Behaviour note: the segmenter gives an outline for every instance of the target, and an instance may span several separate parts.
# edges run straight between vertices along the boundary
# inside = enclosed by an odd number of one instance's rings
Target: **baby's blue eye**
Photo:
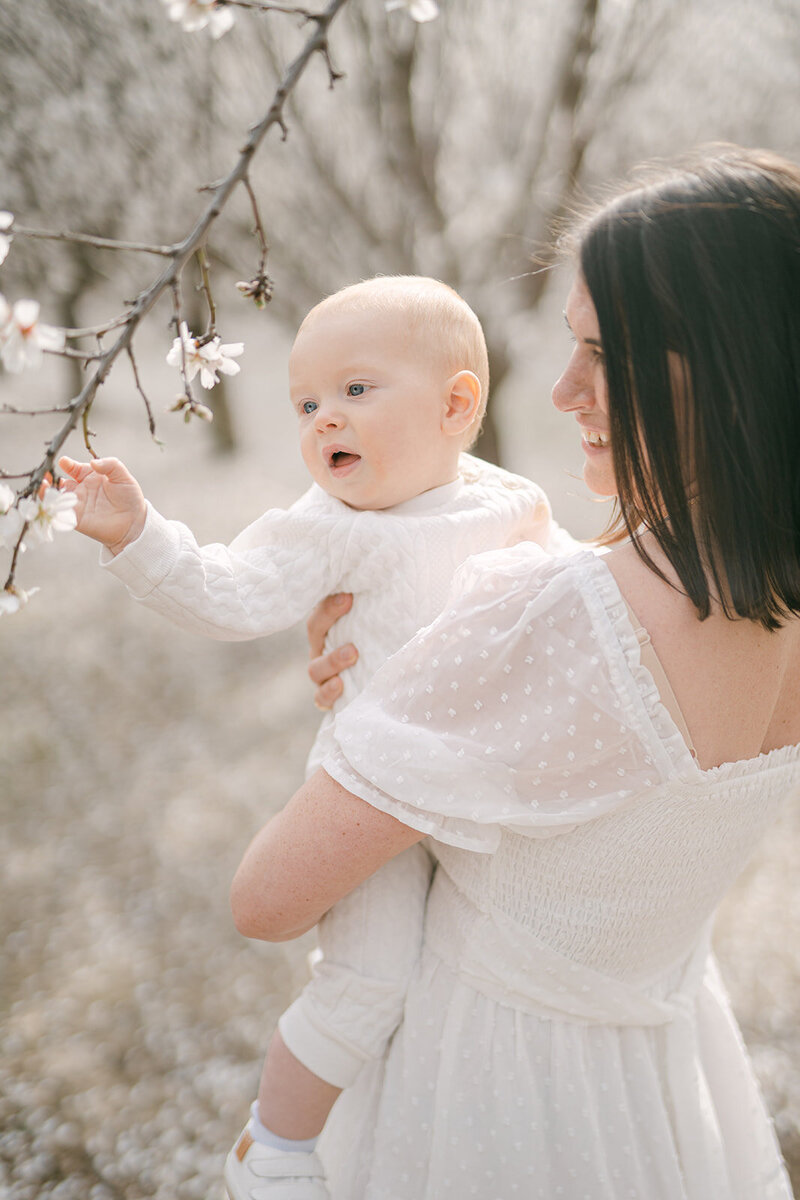
[[[361,383],[351,383],[347,388],[347,394],[356,397],[363,395],[365,393],[366,389],[365,385]]]
[[[307,400],[303,402],[302,401],[301,410],[304,414],[309,415],[315,411],[317,407],[317,403],[311,400]]]

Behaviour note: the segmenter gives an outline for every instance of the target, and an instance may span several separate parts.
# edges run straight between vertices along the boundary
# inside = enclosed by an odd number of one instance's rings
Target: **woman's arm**
[[[353,795],[320,768],[279,813],[254,837],[237,871],[231,889],[231,907],[237,930],[247,937],[276,942],[294,939],[309,930],[333,905],[386,862],[425,836]]]

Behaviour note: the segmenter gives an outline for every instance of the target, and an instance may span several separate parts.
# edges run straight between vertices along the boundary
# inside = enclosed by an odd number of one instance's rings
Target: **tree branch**
[[[288,67],[263,118],[253,127],[234,167],[216,186],[212,198],[192,229],[181,242],[170,248],[171,261],[148,288],[137,297],[115,342],[99,356],[96,368],[77,397],[71,402],[69,417],[47,445],[44,457],[32,474],[25,495],[35,494],[48,473],[52,471],[55,461],[68,437],[91,404],[119,355],[127,351],[140,322],[151,310],[164,291],[174,287],[183,269],[197,248],[204,242],[209,230],[222,211],[236,187],[246,176],[251,162],[269,130],[276,124],[285,134],[286,128],[283,111],[288,97],[313,57],[326,51],[329,26],[348,0],[331,0],[324,12],[308,15],[317,26],[302,49]]]

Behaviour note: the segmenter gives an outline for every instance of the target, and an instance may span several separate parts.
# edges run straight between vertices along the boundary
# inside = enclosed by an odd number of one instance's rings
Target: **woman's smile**
[[[591,430],[581,427],[581,433],[584,450],[588,452],[610,448],[610,434],[607,432],[602,432],[595,430]]]

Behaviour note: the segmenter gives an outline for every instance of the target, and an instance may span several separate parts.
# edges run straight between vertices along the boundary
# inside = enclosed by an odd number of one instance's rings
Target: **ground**
[[[115,581],[100,574],[93,545],[65,534],[55,546],[26,554],[22,582],[42,589],[18,618],[0,620],[3,690],[0,754],[3,870],[0,882],[0,926],[5,947],[0,1014],[0,1195],[6,1200],[200,1200],[220,1195],[221,1161],[247,1115],[268,1033],[304,975],[312,939],[277,947],[247,943],[234,931],[227,908],[228,881],[251,834],[296,787],[317,720],[304,671],[305,643],[301,630],[252,644],[209,643],[175,632],[135,606]],[[226,540],[264,506],[288,503],[304,486],[281,376],[286,343],[276,331],[244,331],[247,346],[241,390],[233,397],[245,450],[232,460],[213,456],[203,429],[160,415],[164,453],[148,443],[126,378],[114,385],[94,425],[102,431],[101,449],[127,458],[162,511],[187,520],[204,538]],[[793,807],[770,836],[719,917],[716,940],[722,966],[795,1179],[800,1188],[800,1036],[796,1016],[800,987],[800,899],[795,866],[800,846],[800,809]],[[514,438],[514,469],[527,469],[557,493],[556,510],[565,523],[586,534],[592,510],[556,464],[576,459],[573,435],[552,421],[542,396],[541,423],[524,416]],[[32,395],[45,378],[1,381],[4,401]],[[151,386],[170,400],[175,384],[164,367],[150,367]],[[27,429],[4,443],[3,466],[30,436]],[[541,385],[525,377],[526,394]]]

